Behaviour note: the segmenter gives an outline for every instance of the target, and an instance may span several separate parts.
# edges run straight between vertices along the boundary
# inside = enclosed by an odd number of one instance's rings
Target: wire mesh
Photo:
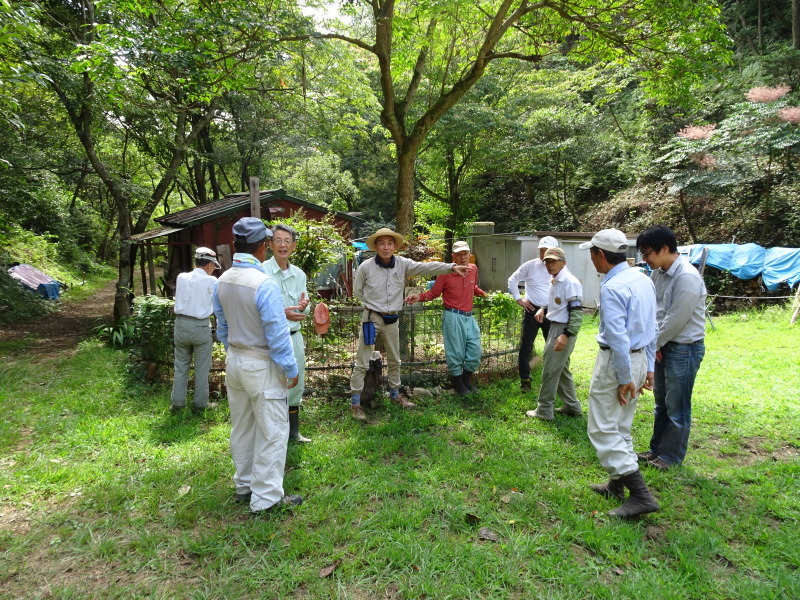
[[[308,318],[303,324],[303,332],[306,342],[306,386],[347,388],[356,353],[363,307],[335,305],[330,307],[330,327],[328,333],[320,335],[315,332],[313,325]],[[439,302],[406,306],[402,309],[399,324],[401,364],[401,374],[404,385],[423,385],[445,380],[447,375],[442,328],[443,305]],[[499,314],[489,303],[481,303],[477,298],[474,312],[481,334],[482,359],[478,373],[479,379],[484,382],[516,374],[522,311],[511,317]],[[379,338],[376,350],[382,350]]]

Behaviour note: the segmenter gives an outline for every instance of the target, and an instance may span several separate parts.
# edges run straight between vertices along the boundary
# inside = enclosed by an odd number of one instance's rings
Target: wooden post
[[[790,320],[790,325],[794,325],[797,321],[798,317],[800,314],[800,283],[798,283],[797,291],[795,295],[795,298],[793,302],[794,307],[794,311],[792,316]]]
[[[153,252],[152,242],[148,240],[146,245],[147,251],[147,256],[150,279],[150,284],[151,292],[154,296],[156,294],[158,286],[156,284],[155,269],[154,265]]]
[[[250,195],[250,212],[252,217],[261,218],[260,194],[259,185],[260,185],[258,177],[249,177]]]
[[[148,288],[146,272],[145,265],[145,246],[142,246],[140,250],[140,270],[142,282],[142,294],[143,296],[148,294]]]

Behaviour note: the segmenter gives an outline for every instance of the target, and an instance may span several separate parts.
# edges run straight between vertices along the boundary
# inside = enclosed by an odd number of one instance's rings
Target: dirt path
[[[75,347],[79,341],[92,335],[92,328],[102,324],[111,323],[113,319],[113,306],[116,280],[112,280],[108,284],[80,302],[64,302],[56,312],[34,321],[18,324],[0,326],[0,339],[11,341],[30,337],[34,339],[31,350],[37,353],[56,353]]]

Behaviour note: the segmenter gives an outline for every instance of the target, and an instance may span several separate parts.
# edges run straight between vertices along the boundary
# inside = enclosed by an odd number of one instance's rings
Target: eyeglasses
[[[641,252],[642,258],[646,260],[648,256],[654,252],[656,251],[652,249],[651,249],[645,252]]]
[[[294,240],[288,239],[277,239],[273,238],[272,243],[278,246],[290,246],[293,241]]]

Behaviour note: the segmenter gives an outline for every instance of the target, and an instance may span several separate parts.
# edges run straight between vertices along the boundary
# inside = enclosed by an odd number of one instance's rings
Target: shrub
[[[173,347],[172,341],[174,321],[173,300],[156,296],[148,295],[137,297],[134,301],[134,309],[130,321],[134,328],[134,349],[144,362],[168,362],[172,361]]]
[[[55,310],[58,304],[52,301],[47,300],[23,288],[19,282],[8,274],[5,267],[0,267],[0,324],[7,324],[28,321],[49,313]]]

